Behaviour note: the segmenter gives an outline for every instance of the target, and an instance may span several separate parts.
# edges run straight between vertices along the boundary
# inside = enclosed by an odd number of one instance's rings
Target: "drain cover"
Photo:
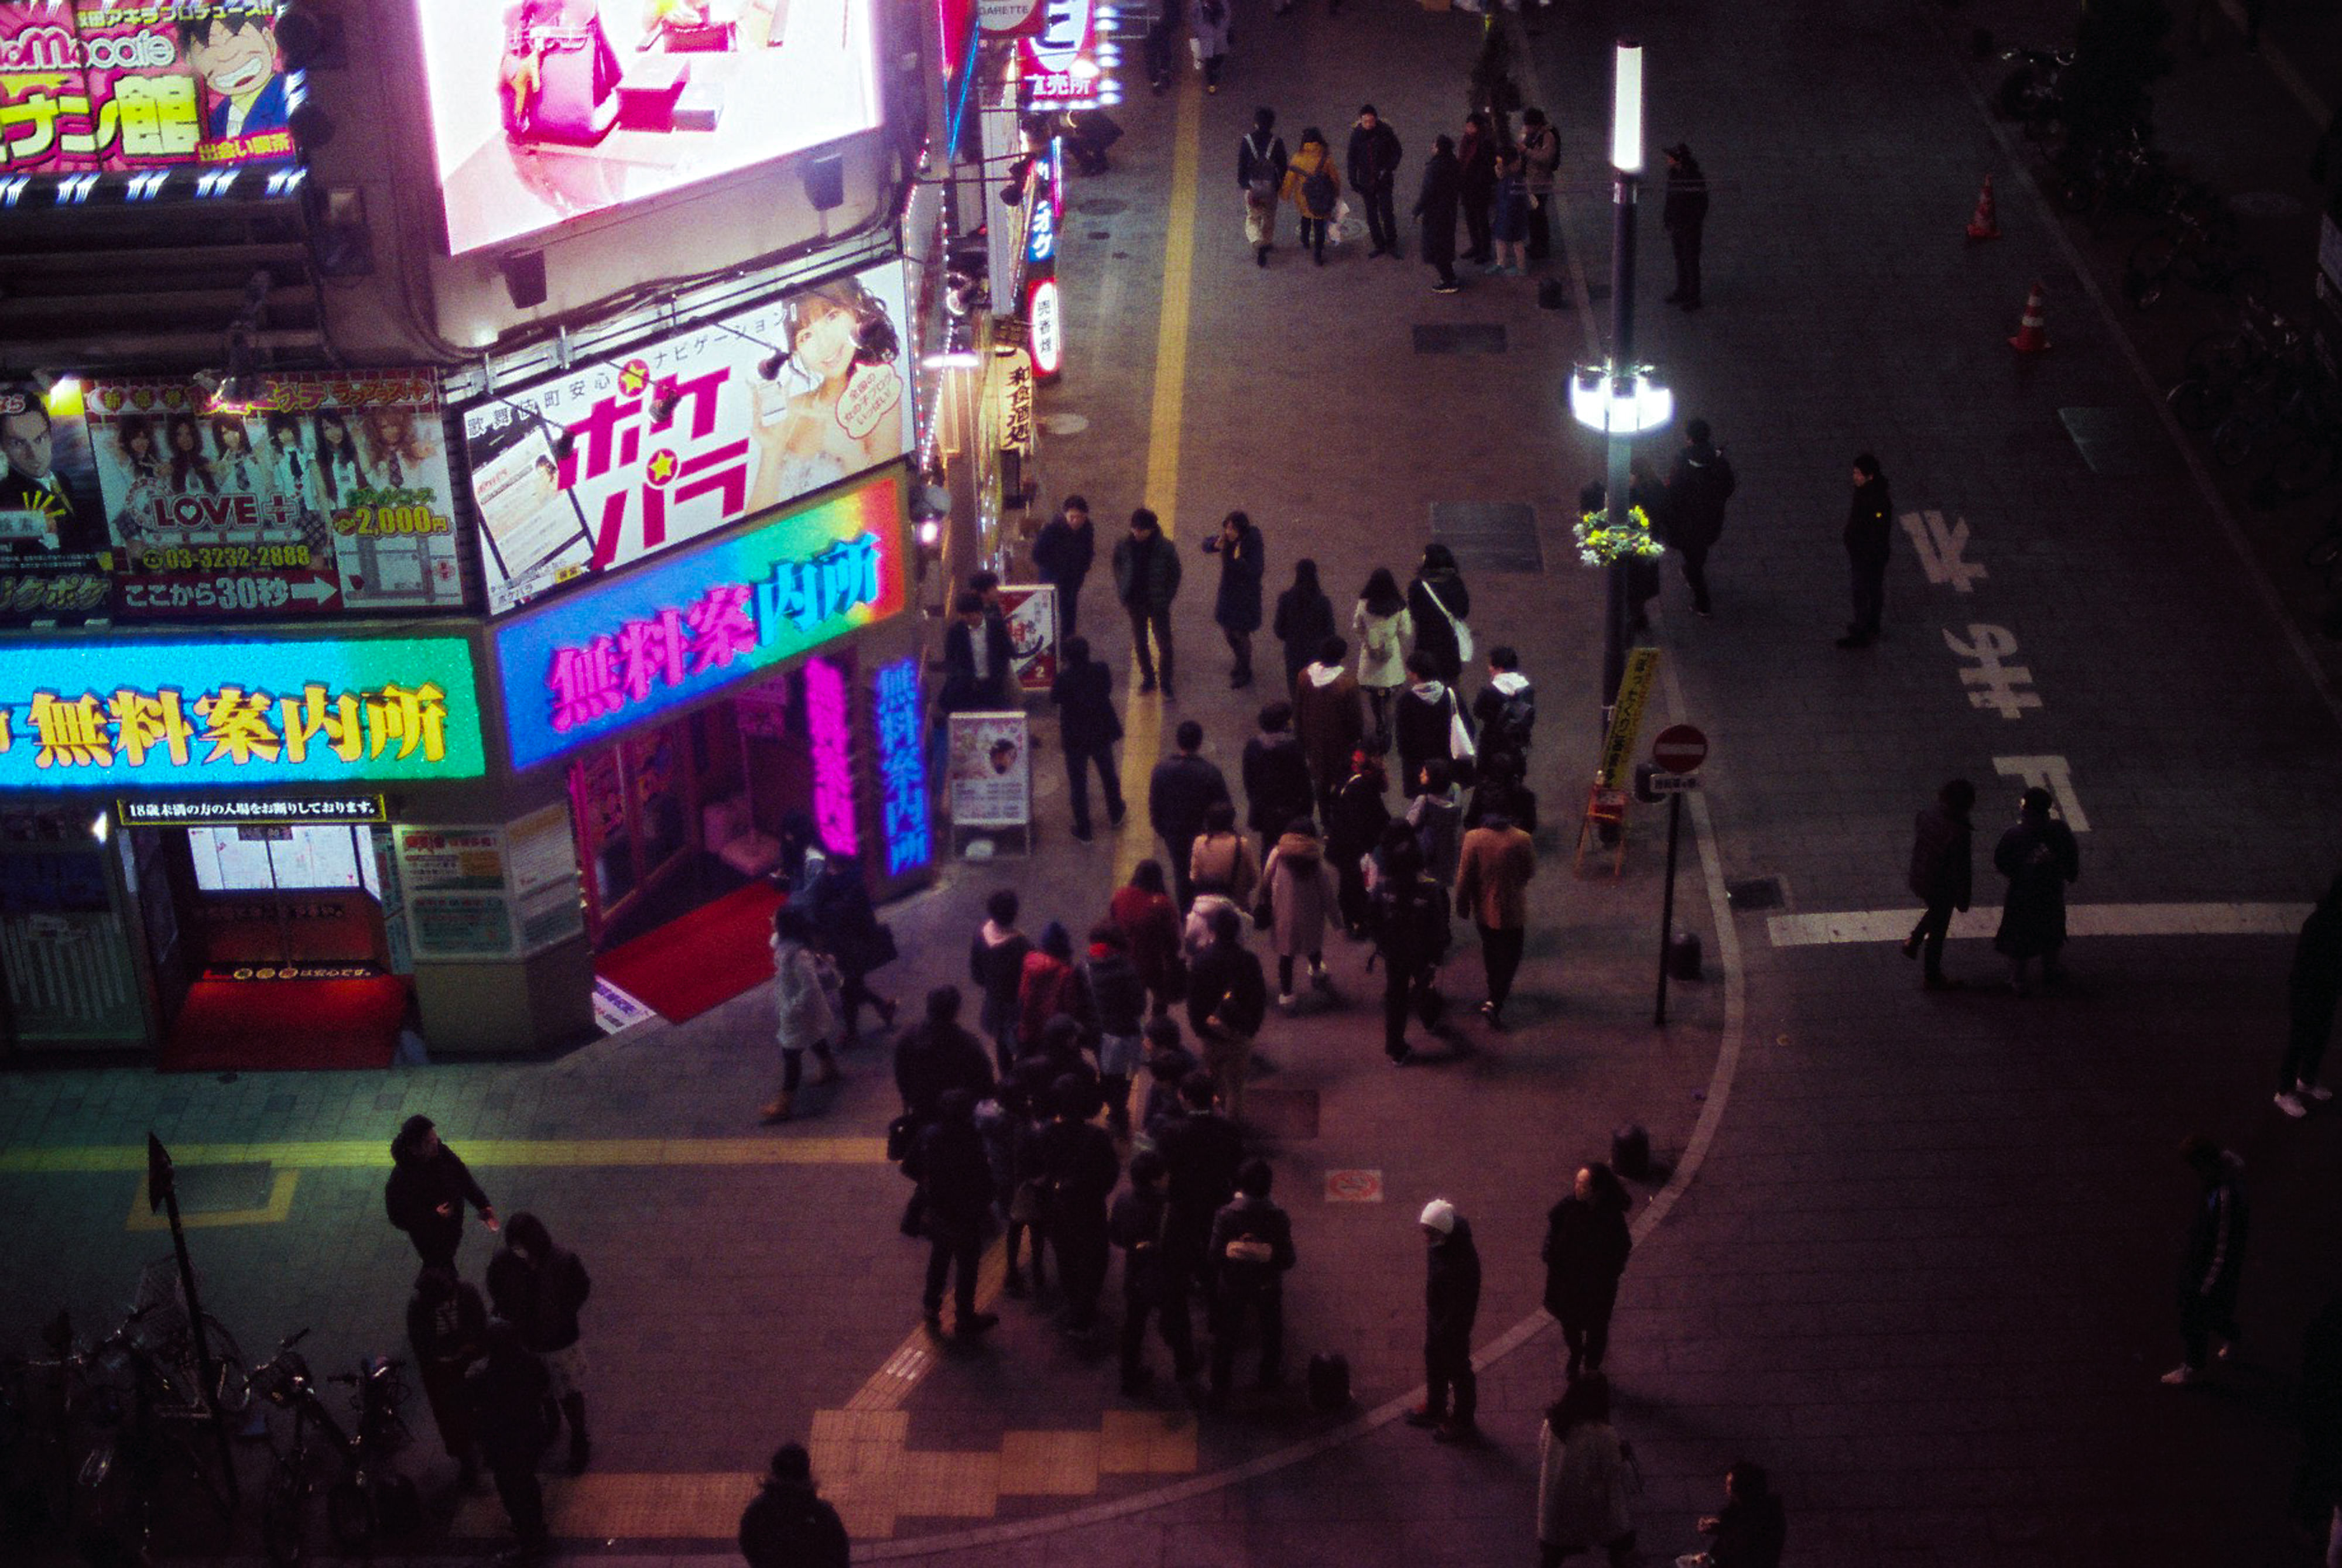
[[[1095,197],[1083,200],[1076,205],[1076,210],[1085,215],[1104,216],[1117,215],[1126,210],[1127,204],[1117,199]]]
[[[1430,355],[1500,354],[1506,350],[1506,332],[1503,325],[1492,324],[1434,324],[1415,325],[1412,329],[1415,353]]]
[[[1784,892],[1779,877],[1761,877],[1733,882],[1726,884],[1727,902],[1736,913],[1782,908],[1785,903]]]
[[[1536,573],[1544,570],[1534,508],[1524,504],[1434,503],[1429,510],[1432,537],[1448,545],[1465,570]]]
[[[2070,407],[2058,409],[2058,416],[2086,463],[2095,474],[2112,476],[2148,474],[2167,468],[2171,457],[2159,426],[2125,410],[2108,407]]]
[[[273,1183],[273,1164],[266,1162],[178,1166],[175,1174],[179,1205],[183,1213],[212,1213],[243,1212],[266,1207]]]

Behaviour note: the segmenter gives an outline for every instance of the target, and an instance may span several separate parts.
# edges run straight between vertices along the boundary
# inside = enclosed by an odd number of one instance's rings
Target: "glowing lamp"
[[[1638,369],[1631,376],[1613,377],[1605,368],[1586,365],[1576,370],[1570,384],[1570,410],[1578,423],[1591,430],[1609,435],[1635,436],[1663,427],[1672,419],[1673,397],[1671,390],[1657,384],[1648,367]]]

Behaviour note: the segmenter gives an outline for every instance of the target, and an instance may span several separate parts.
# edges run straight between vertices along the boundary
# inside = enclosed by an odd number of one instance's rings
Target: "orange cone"
[[[2046,334],[2045,305],[2046,286],[2037,280],[2031,287],[2022,315],[2019,333],[2007,339],[2012,348],[2022,354],[2044,352],[2052,346]]]
[[[1967,238],[1973,242],[2000,237],[2001,232],[1997,224],[1991,176],[1987,174],[1984,178],[1980,195],[1966,230]]]

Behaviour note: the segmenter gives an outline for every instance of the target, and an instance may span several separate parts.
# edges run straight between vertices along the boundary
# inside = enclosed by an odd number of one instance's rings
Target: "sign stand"
[[[175,1168],[169,1154],[151,1130],[147,1141],[147,1186],[150,1212],[159,1209],[166,1212],[189,1329],[197,1361],[200,1399],[221,1451],[222,1471],[232,1512],[240,1502],[240,1492],[226,1420],[215,1394],[221,1384],[220,1370],[208,1344],[195,1281],[176,1196]]]
[[[980,838],[995,844],[1013,834],[1019,855],[1029,856],[1033,852],[1030,732],[1026,714],[1020,711],[953,713],[946,719],[946,790],[954,855],[965,857],[967,844]]]
[[[1589,838],[1604,838],[1616,847],[1612,874],[1615,881],[1622,873],[1626,846],[1626,821],[1628,801],[1627,791],[1610,787],[1598,779],[1590,788],[1576,845],[1574,873],[1581,874]]]

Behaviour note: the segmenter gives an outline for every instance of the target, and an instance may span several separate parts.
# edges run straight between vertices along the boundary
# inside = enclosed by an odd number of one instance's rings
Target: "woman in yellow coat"
[[[1341,193],[1340,176],[1323,133],[1315,126],[1306,128],[1299,147],[1291,159],[1285,178],[1284,195],[1296,205],[1299,215],[1302,245],[1310,251],[1317,265],[1324,265],[1327,229],[1335,215]]]

